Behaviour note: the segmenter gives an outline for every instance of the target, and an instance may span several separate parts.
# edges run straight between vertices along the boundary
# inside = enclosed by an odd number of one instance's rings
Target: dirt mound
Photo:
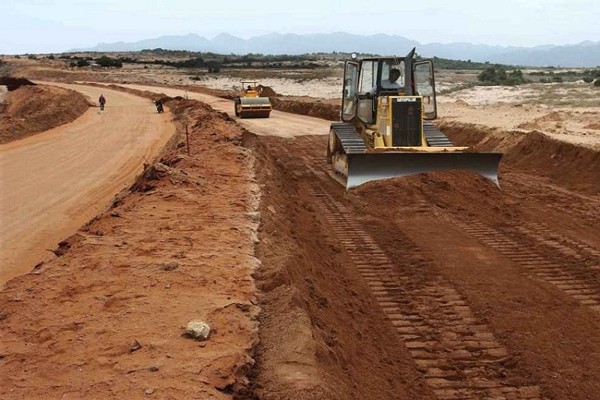
[[[13,91],[21,87],[22,86],[35,86],[36,84],[24,78],[1,77],[0,78],[0,85],[5,86],[7,87],[8,91]]]
[[[505,156],[505,162],[512,166],[533,172],[536,174],[550,177],[554,181],[565,186],[573,187],[583,191],[600,192],[600,152],[587,148],[559,141],[548,137],[540,132],[535,131],[525,135],[525,139],[508,152]]]
[[[51,129],[58,126],[72,121],[84,113],[89,107],[88,102],[84,96],[74,91],[56,87],[38,85],[34,86],[24,85],[6,95],[6,105],[0,117],[0,143],[5,143]]]
[[[563,122],[573,117],[572,113],[559,111],[553,111],[531,121],[525,122],[518,125],[517,128],[521,129],[532,130],[547,130],[554,131],[558,128],[563,128]]]
[[[600,123],[592,123],[585,126],[583,127],[586,129],[600,130]]]
[[[366,207],[384,210],[392,204],[402,204],[403,209],[412,209],[416,211],[421,207],[434,207],[440,210],[446,210],[456,214],[467,216],[476,216],[494,221],[499,220],[512,219],[515,215],[515,209],[512,204],[507,204],[500,189],[487,179],[475,173],[467,171],[446,171],[419,174],[406,177],[370,182],[361,186],[350,192],[350,198],[362,206]]]
[[[268,86],[258,85],[258,93],[259,91],[261,97],[274,97],[279,95],[272,89],[272,88]]]
[[[544,121],[552,121],[557,122],[565,120],[570,114],[570,113],[561,112],[555,111],[553,111],[537,119],[537,120]]]
[[[455,145],[472,147],[478,151],[498,151],[505,152],[512,148],[525,138],[522,132],[512,132],[500,131],[494,128],[484,129],[480,126],[472,124],[468,124],[452,122],[445,122],[436,124],[452,141]]]
[[[509,132],[487,129],[468,124],[452,123],[439,125],[455,144],[470,146],[479,151],[499,151],[505,153],[500,166],[516,167],[536,175],[548,177],[560,185],[592,193],[600,193],[600,182],[598,178],[598,171],[600,171],[600,152],[593,149],[553,139],[538,131],[534,131],[526,133],[518,132]]]

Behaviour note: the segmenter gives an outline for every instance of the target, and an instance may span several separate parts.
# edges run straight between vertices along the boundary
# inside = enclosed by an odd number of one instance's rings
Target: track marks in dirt
[[[308,179],[313,179],[313,173],[304,163],[303,159],[280,147],[285,147],[296,141],[257,137],[257,152],[266,156],[259,161],[260,180],[264,193],[261,209],[261,230],[257,253],[263,263],[256,275],[257,285],[261,290],[260,303],[261,342],[256,353],[256,376],[253,380],[256,396],[267,399],[429,399],[434,398],[432,390],[424,382],[409,355],[376,302],[358,271],[346,269],[346,265],[351,262],[341,248],[336,236],[323,217],[306,183]]]
[[[600,222],[600,196],[573,192],[565,189],[553,184],[545,182],[543,178],[517,173],[511,172],[503,175],[503,181],[502,185],[506,184],[507,190],[509,190],[513,196],[528,203],[535,202],[537,207],[541,205],[546,208],[580,219],[590,226],[597,226]]]
[[[429,268],[433,262],[425,257],[416,255],[424,252],[406,237],[403,238],[402,257],[391,260],[354,215],[354,210],[333,198],[319,182],[329,179],[322,169],[324,162],[304,154],[294,159],[282,145],[277,150],[287,162],[286,166],[294,165],[295,177],[301,177],[306,170],[319,179],[311,181],[309,192],[322,210],[325,220],[329,224],[352,263],[348,268],[355,268],[359,272],[412,358],[426,383],[430,386],[438,399],[471,399],[490,398],[541,399],[541,388],[535,385],[519,386],[506,381],[507,369],[512,366],[514,361],[504,346],[498,341],[489,327],[477,319],[471,310],[466,299],[439,274],[422,274],[420,270]],[[414,204],[416,211],[424,211],[427,206],[424,202]]]
[[[416,268],[425,268],[431,261],[421,257],[415,264],[413,255],[420,253],[420,249],[406,238],[404,249],[405,259],[397,259],[393,262],[361,226],[360,222],[351,217],[352,211],[316,186],[311,193],[318,199],[326,220],[330,224],[350,258],[370,288],[379,305],[385,313],[438,399],[474,399],[490,397],[495,398],[530,399],[541,398],[540,388],[536,386],[515,387],[504,382],[504,364],[510,364],[511,359],[505,347],[497,341],[490,329],[475,318],[465,298],[440,276],[430,277],[424,281],[410,272]]]
[[[324,221],[338,240],[349,260],[348,269],[359,272],[376,301],[422,374],[423,379],[439,398],[533,398],[545,396],[564,398],[595,392],[595,385],[586,374],[593,375],[596,314],[593,310],[598,289],[598,247],[593,231],[593,218],[597,217],[597,195],[584,191],[569,190],[545,178],[510,169],[501,192],[489,190],[485,184],[464,174],[451,174],[385,182],[347,195],[327,176],[324,158],[317,149],[324,148],[321,137],[307,137],[280,143],[274,151],[290,178],[309,189],[317,207],[323,210]],[[432,249],[428,235],[435,235],[437,245],[449,244],[449,255],[439,248]],[[482,227],[490,230],[487,243],[474,234]],[[484,268],[497,268],[489,278]],[[426,224],[425,233],[419,233],[420,223]],[[514,289],[510,284],[514,278],[520,282]],[[570,326],[567,332],[558,327],[563,324]],[[516,257],[507,255],[516,248]],[[462,247],[461,237],[468,243]]]
[[[519,233],[531,239],[548,248],[554,249],[563,255],[585,263],[591,269],[600,271],[600,250],[588,244],[571,238],[557,232],[553,231],[541,223],[529,223],[515,228]]]
[[[531,278],[545,281],[553,285],[576,300],[582,305],[600,313],[600,291],[597,272],[578,262],[564,262],[560,260],[550,259],[539,253],[532,247],[526,246],[513,239],[507,234],[477,221],[462,221],[456,220],[455,224],[485,245],[494,249],[515,263],[523,267]],[[567,247],[561,247],[560,250],[565,251]]]

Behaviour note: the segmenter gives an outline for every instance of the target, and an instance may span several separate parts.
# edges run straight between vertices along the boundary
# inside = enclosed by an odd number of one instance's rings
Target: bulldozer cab
[[[414,60],[414,48],[404,59],[392,58],[367,58],[360,60],[354,59],[345,63],[342,114],[342,120],[348,122],[357,119],[365,125],[375,124],[377,117],[377,102],[387,96],[423,96],[424,119],[431,120],[437,117],[434,70],[432,60]]]
[[[413,48],[405,57],[389,57],[357,59],[355,55],[345,63],[341,112],[342,122],[333,123],[330,128],[327,152],[327,160],[336,178],[349,189],[370,181],[434,171],[451,170],[471,170],[498,184],[498,166],[502,153],[473,153],[466,147],[454,146],[448,137],[429,120],[437,118],[435,82],[432,60],[415,60]]]

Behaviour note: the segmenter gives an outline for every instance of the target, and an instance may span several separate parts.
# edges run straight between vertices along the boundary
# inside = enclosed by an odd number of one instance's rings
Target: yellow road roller
[[[261,91],[257,81],[241,81],[242,86],[242,90],[239,96],[237,96],[234,100],[235,113],[236,117],[245,118],[268,118],[272,109],[271,103],[268,97],[260,97]]]

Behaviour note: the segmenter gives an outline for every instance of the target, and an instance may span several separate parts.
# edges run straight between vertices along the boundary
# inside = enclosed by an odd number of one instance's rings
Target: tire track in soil
[[[554,249],[564,256],[590,264],[588,268],[600,271],[600,250],[580,241],[568,237],[560,233],[553,231],[542,223],[535,223],[531,222],[514,228],[517,232],[547,248]]]
[[[544,182],[540,178],[529,175],[511,172],[506,174],[504,178],[508,187],[513,186],[512,194],[521,199],[526,199],[529,201],[537,201],[538,204],[558,212],[563,213],[582,220],[592,226],[597,226],[600,222],[600,197],[595,195],[590,195],[573,192],[552,184]]]
[[[510,365],[512,359],[507,350],[495,337],[490,328],[475,317],[464,297],[439,275],[430,275],[426,279],[413,272],[429,266],[433,261],[421,257],[417,265],[411,255],[424,253],[405,236],[402,256],[393,262],[353,216],[352,210],[333,198],[319,181],[330,178],[322,170],[316,170],[313,166],[325,167],[323,160],[310,159],[306,156],[300,156],[302,167],[318,178],[311,182],[309,191],[316,200],[325,218],[356,268],[371,290],[372,294],[398,334],[428,385],[432,388],[438,399],[475,399],[488,398],[541,399],[541,388],[535,385],[518,387],[504,382],[506,374],[504,364]],[[276,146],[276,152],[289,159],[294,159],[284,146]]]
[[[492,248],[518,265],[522,266],[530,278],[544,281],[553,285],[577,301],[582,305],[600,313],[600,282],[596,268],[588,268],[579,261],[566,262],[558,258],[549,258],[534,250],[535,246],[527,246],[515,240],[506,232],[493,228],[475,220],[460,220],[453,218],[454,224],[471,235],[481,243]],[[530,234],[536,241],[547,242],[542,233],[553,235],[550,230],[537,228],[537,231],[534,224],[534,230],[522,227],[520,230]],[[598,252],[589,246],[571,240],[572,245],[594,255]],[[565,252],[570,248],[561,246],[554,251]]]

